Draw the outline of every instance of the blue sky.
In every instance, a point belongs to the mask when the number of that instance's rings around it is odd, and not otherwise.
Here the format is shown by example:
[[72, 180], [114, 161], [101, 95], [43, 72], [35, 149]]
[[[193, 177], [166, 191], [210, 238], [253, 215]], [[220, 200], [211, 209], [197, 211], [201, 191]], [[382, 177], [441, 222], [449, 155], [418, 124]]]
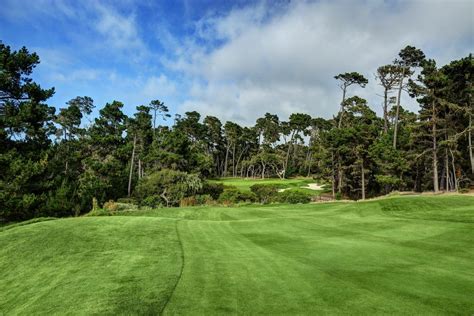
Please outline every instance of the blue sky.
[[[337, 72], [360, 71], [372, 82], [366, 89], [356, 89], [350, 92], [367, 98], [375, 110], [380, 110], [380, 89], [375, 82], [373, 74], [378, 66], [391, 62], [404, 45], [415, 45], [442, 64], [465, 56], [474, 49], [474, 5], [472, 1], [455, 0], [393, 1], [197, 1], [106, 1], [0, 0], [0, 40], [16, 49], [24, 45], [39, 54], [41, 61], [33, 76], [44, 87], [56, 87], [56, 93], [49, 103], [62, 108], [66, 101], [78, 95], [93, 97], [98, 108], [113, 100], [124, 101], [126, 114], [131, 115], [137, 105], [146, 104], [153, 99], [160, 99], [168, 105], [173, 113], [193, 110], [246, 124], [252, 124], [258, 116], [268, 111], [279, 114], [284, 120], [291, 112], [304, 112], [316, 116], [329, 117], [337, 111], [340, 95], [333, 77]], [[416, 111], [416, 104], [405, 95], [403, 104]]]

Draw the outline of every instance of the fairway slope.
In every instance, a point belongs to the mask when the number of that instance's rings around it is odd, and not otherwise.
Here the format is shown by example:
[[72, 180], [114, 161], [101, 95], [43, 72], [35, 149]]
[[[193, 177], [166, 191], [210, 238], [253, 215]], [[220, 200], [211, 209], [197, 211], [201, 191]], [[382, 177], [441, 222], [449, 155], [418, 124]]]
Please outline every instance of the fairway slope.
[[42, 222], [16, 227], [0, 233], [0, 266], [2, 273], [0, 285], [0, 314], [64, 314], [68, 313], [81, 314], [140, 314], [155, 313], [163, 309], [177, 282], [181, 271], [181, 250], [176, 232], [176, 222], [157, 218], [137, 217], [86, 217]]
[[357, 203], [324, 203], [304, 205], [253, 205], [237, 207], [201, 207], [125, 212], [122, 216], [61, 219], [19, 226], [0, 232], [0, 268], [5, 271], [0, 280], [0, 310], [5, 314], [161, 314], [355, 314], [359, 315], [374, 314], [468, 315], [473, 313], [474, 273], [472, 267], [474, 256], [474, 197], [473, 196], [396, 197]]

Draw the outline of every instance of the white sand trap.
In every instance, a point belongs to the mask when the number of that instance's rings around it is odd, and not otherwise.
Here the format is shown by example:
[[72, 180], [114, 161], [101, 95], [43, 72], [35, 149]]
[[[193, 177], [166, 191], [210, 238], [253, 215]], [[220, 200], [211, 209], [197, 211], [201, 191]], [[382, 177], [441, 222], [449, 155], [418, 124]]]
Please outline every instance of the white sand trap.
[[[323, 186], [320, 185], [316, 183], [311, 183], [306, 186], [301, 186], [300, 188], [308, 189], [317, 191], [322, 190], [323, 190]], [[278, 192], [283, 192], [292, 188], [285, 188], [283, 189], [279, 189]]]
[[316, 183], [311, 183], [306, 186], [300, 187], [302, 188], [314, 190], [323, 190], [323, 186], [320, 185]]

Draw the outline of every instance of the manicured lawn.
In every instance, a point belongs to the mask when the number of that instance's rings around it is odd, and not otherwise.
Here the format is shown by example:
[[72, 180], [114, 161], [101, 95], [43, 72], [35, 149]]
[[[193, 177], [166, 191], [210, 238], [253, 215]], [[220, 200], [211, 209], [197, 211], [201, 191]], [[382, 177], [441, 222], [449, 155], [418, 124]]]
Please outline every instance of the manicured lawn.
[[441, 196], [417, 197], [409, 196], [354, 203], [225, 207], [203, 207], [125, 212], [129, 216], [95, 217], [54, 220], [7, 228], [0, 232], [0, 314], [140, 314], [186, 314], [190, 315], [217, 314], [378, 314], [471, 315], [474, 311], [472, 296], [474, 292], [474, 196]]

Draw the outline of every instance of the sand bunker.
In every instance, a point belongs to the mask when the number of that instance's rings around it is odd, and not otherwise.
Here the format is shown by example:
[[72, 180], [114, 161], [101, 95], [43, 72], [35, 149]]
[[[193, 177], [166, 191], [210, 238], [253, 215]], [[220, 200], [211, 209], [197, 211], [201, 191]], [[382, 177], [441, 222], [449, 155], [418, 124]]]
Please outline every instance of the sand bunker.
[[[308, 189], [313, 190], [320, 191], [318, 190], [323, 190], [323, 186], [316, 183], [309, 183], [311, 184], [307, 184], [307, 186], [301, 186], [300, 188]], [[279, 189], [278, 192], [283, 192], [292, 188], [285, 188], [283, 189]]]
[[302, 188], [314, 190], [323, 190], [323, 186], [316, 183], [311, 183], [306, 186], [300, 188]]

